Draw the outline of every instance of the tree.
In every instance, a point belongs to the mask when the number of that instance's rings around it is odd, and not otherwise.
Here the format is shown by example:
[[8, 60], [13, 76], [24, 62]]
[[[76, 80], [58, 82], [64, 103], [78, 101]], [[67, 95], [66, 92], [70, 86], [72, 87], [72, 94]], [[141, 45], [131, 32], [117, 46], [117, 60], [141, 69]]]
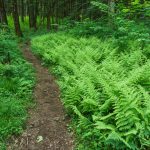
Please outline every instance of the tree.
[[4, 23], [8, 25], [7, 16], [6, 17], [6, 12], [4, 4], [4, 0], [0, 0], [0, 23]]
[[20, 26], [19, 17], [18, 13], [18, 9], [17, 0], [12, 0], [13, 10], [12, 12], [13, 16], [14, 24], [16, 35], [19, 35], [17, 36], [21, 37], [23, 36]]
[[38, 9], [39, 1], [37, 0], [28, 0], [28, 4], [29, 16], [29, 24], [30, 28], [38, 29], [37, 28], [37, 17]]
[[48, 3], [47, 14], [47, 30], [50, 30], [51, 28], [51, 3]]
[[23, 23], [24, 21], [24, 0], [21, 0], [21, 19]]

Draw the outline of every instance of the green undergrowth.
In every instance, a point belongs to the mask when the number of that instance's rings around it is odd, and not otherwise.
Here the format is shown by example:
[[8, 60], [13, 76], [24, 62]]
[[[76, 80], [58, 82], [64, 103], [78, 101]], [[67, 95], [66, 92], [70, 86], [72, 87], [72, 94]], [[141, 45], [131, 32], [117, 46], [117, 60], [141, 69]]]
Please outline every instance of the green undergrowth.
[[105, 40], [101, 40], [95, 37], [87, 38], [76, 37], [66, 33], [60, 32], [36, 37], [32, 39], [32, 48], [35, 53], [42, 58], [43, 62], [58, 76], [58, 83], [61, 89], [61, 98], [68, 112], [68, 114], [72, 116], [74, 125], [76, 130], [75, 131], [77, 138], [77, 149], [82, 150], [98, 150], [102, 149], [111, 150], [124, 149], [141, 150], [148, 149], [150, 145], [150, 97], [149, 93], [150, 89], [150, 62], [149, 57], [150, 53], [150, 49], [149, 45], [145, 45], [144, 50], [137, 41], [133, 41], [126, 50], [120, 49], [116, 44], [116, 39], [112, 38]]
[[[37, 19], [37, 29], [36, 31], [33, 27], [32, 30], [29, 26], [29, 17], [25, 16], [27, 17], [24, 17], [24, 22], [22, 22], [21, 18], [19, 18], [20, 22], [20, 26], [23, 34], [23, 36], [20, 40], [24, 42], [28, 40], [30, 40], [30, 38], [34, 36], [43, 34], [47, 32], [48, 32], [46, 28], [46, 20], [43, 21], [45, 22], [41, 21], [41, 20], [38, 16]], [[7, 17], [8, 19], [9, 28], [13, 29], [11, 30], [15, 30], [14, 27], [14, 22], [12, 16], [9, 16]]]
[[11, 30], [6, 27], [2, 29], [0, 29], [0, 149], [5, 149], [5, 144], [9, 138], [13, 135], [17, 135], [21, 133], [25, 127], [25, 122], [27, 118], [27, 108], [31, 107], [33, 105], [32, 98], [32, 90], [35, 82], [34, 73], [33, 69], [30, 64], [25, 61], [18, 47], [17, 41], [15, 36], [14, 35], [11, 31]]

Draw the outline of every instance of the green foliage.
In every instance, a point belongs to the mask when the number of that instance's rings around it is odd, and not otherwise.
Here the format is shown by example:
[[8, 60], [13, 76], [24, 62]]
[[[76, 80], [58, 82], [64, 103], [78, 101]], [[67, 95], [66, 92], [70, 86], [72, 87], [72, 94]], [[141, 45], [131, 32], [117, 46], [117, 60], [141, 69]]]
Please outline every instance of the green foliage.
[[18, 134], [22, 132], [27, 115], [26, 108], [30, 106], [31, 104], [32, 88], [34, 84], [34, 76], [33, 71], [31, 67], [22, 57], [22, 55], [17, 46], [17, 42], [15, 37], [8, 28], [2, 28], [4, 29], [0, 29], [0, 149], [5, 149], [5, 144], [4, 144], [7, 139], [14, 134]]
[[139, 17], [143, 18], [150, 17], [150, 2], [147, 0], [142, 0], [144, 1], [138, 0], [132, 0], [131, 2], [127, 1], [126, 4], [122, 1], [119, 3], [118, 4], [117, 9], [121, 10], [121, 15], [123, 15], [134, 18], [141, 18]]
[[[83, 150], [115, 149], [130, 149], [134, 150], [143, 149], [148, 149], [150, 146], [149, 138], [150, 140], [150, 97], [149, 93], [150, 83], [150, 75], [149, 46], [144, 46], [142, 49], [138, 41], [134, 41], [126, 49], [121, 49], [116, 42], [121, 35], [116, 35], [110, 39], [102, 40], [95, 37], [87, 38], [79, 37], [77, 38], [73, 37], [69, 34], [61, 32], [63, 33], [57, 33], [49, 34], [33, 38], [32, 43], [33, 50], [37, 55], [41, 56], [43, 60], [53, 71], [58, 77], [58, 84], [60, 85], [62, 93], [62, 100], [68, 112], [74, 119], [74, 125], [76, 130], [78, 149]], [[131, 38], [127, 35], [128, 39], [127, 41]], [[124, 32], [123, 29], [119, 32]], [[70, 32], [74, 34], [74, 31]]]
[[134, 43], [136, 43], [136, 47], [141, 47], [142, 51], [145, 47], [146, 49], [149, 43], [150, 45], [150, 30], [144, 23], [140, 23], [138, 24], [134, 21], [133, 20], [131, 21], [120, 17], [116, 17], [113, 21], [111, 27], [109, 23], [106, 24], [106, 20], [105, 19], [103, 20], [92, 21], [87, 19], [82, 22], [75, 22], [74, 25], [73, 29], [67, 31], [70, 33], [76, 36], [81, 37], [81, 36], [88, 37], [95, 36], [101, 39], [106, 39], [111, 37], [116, 39], [114, 41], [116, 47], [118, 47], [120, 51], [126, 51], [132, 47], [131, 45]]
[[148, 47], [147, 46], [150, 42], [149, 37], [150, 39], [150, 32], [149, 28], [148, 28], [142, 23], [141, 22], [138, 26], [137, 23], [134, 21], [130, 21], [126, 19], [124, 19], [117, 17], [119, 18], [116, 18], [114, 22], [115, 26], [114, 31], [114, 36], [116, 40], [117, 44], [120, 48], [121, 49], [128, 49], [130, 48], [132, 43], [134, 42], [138, 43], [138, 45], [143, 51], [144, 47]]
[[[68, 32], [74, 35], [79, 37], [83, 36], [86, 37], [95, 36], [99, 38], [107, 38], [113, 36], [114, 31], [113, 30], [113, 29], [108, 27], [108, 22], [107, 24], [105, 19], [94, 21], [87, 19], [81, 22], [74, 22], [74, 24], [67, 29], [69, 29]], [[71, 27], [71, 31], [70, 29]]]
[[98, 1], [91, 1], [91, 4], [99, 8], [100, 10], [101, 11], [107, 13], [108, 13], [109, 7], [107, 4], [102, 3]]

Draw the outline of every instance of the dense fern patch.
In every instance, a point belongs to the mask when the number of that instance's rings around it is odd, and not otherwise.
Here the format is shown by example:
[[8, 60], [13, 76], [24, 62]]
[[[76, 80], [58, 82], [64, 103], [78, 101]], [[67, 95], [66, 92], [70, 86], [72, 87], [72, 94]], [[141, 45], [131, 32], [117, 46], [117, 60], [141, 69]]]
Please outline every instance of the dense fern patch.
[[78, 149], [85, 150], [114, 149], [148, 149], [150, 145], [150, 97], [149, 93], [150, 89], [150, 72], [149, 47], [147, 46], [142, 50], [137, 41], [131, 43], [129, 50], [122, 51], [116, 45], [115, 39], [112, 38], [108, 40], [102, 41], [96, 38], [74, 38], [66, 33], [54, 33], [33, 38], [32, 42], [32, 46], [35, 53], [42, 57], [43, 61], [49, 66], [58, 77], [58, 82], [61, 88], [63, 102], [66, 107], [69, 114], [74, 116], [76, 130], [76, 134], [79, 138]]
[[9, 29], [1, 29], [0, 32], [0, 149], [4, 149], [5, 145], [1, 143], [5, 143], [8, 138], [12, 135], [21, 133], [27, 116], [27, 114], [26, 110], [31, 104], [32, 88], [34, 84], [34, 73], [32, 68], [23, 58], [21, 53], [18, 48], [16, 39]]

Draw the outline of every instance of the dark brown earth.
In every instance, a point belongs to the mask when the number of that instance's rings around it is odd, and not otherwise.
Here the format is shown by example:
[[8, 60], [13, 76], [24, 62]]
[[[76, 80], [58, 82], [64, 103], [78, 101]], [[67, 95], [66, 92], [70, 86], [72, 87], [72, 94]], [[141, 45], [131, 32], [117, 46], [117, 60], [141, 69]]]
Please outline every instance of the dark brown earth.
[[65, 117], [63, 106], [60, 101], [60, 94], [58, 86], [55, 82], [55, 78], [50, 74], [49, 75], [48, 69], [44, 68], [41, 64], [39, 60], [34, 56], [30, 50], [29, 45], [30, 44], [26, 44], [22, 46], [21, 45], [24, 56], [28, 62], [30, 62], [36, 70], [37, 83], [34, 92], [34, 96], [37, 104], [36, 109], [33, 109], [29, 111], [29, 116], [30, 116], [27, 122], [27, 127], [23, 134], [20, 137], [12, 139], [13, 140], [9, 143], [8, 150], [73, 150], [73, 142], [72, 138], [71, 133], [68, 132], [67, 127], [68, 121]]

